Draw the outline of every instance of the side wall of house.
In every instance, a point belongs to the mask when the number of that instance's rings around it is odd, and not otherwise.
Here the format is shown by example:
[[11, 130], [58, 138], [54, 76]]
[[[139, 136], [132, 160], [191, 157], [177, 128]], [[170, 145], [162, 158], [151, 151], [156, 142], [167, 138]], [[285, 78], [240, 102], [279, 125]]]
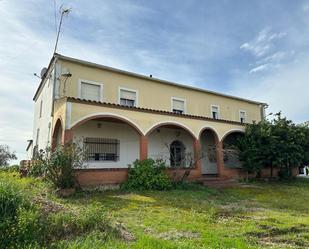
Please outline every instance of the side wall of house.
[[51, 144], [52, 123], [53, 119], [52, 117], [53, 113], [53, 105], [54, 83], [56, 79], [55, 73], [54, 66], [53, 64], [50, 69], [47, 73], [43, 83], [43, 86], [37, 96], [34, 100], [34, 111], [33, 134], [33, 145], [31, 151], [28, 153], [33, 156], [33, 150], [38, 149], [36, 150], [44, 149]]

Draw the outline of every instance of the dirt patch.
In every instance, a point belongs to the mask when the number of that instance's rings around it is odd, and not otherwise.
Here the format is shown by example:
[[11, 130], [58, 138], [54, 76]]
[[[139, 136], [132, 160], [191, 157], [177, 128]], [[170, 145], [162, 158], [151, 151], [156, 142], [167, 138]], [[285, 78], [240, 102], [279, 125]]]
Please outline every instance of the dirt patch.
[[121, 223], [116, 223], [112, 225], [112, 227], [120, 237], [122, 239], [127, 242], [135, 241], [136, 239], [134, 235]]
[[56, 213], [62, 211], [68, 211], [66, 207], [63, 205], [47, 199], [46, 197], [41, 196], [37, 196], [33, 198], [33, 202], [38, 205], [43, 213], [43, 214]]
[[[265, 246], [275, 246], [297, 248], [309, 248], [309, 245], [301, 239], [303, 233], [304, 234], [305, 234], [309, 232], [309, 227], [303, 224], [299, 224], [301, 225], [284, 228], [279, 228], [267, 225], [259, 225], [259, 228], [263, 229], [265, 231], [251, 232], [246, 233], [247, 236], [252, 237], [258, 238], [259, 243]], [[296, 238], [291, 239], [287, 239], [286, 236], [293, 234], [297, 235]]]
[[161, 239], [168, 240], [187, 239], [191, 239], [198, 238], [200, 237], [200, 233], [189, 231], [184, 231], [172, 230], [165, 232], [160, 233], [156, 233], [152, 230], [148, 228], [144, 230], [145, 233], [149, 233], [155, 236], [156, 238]]

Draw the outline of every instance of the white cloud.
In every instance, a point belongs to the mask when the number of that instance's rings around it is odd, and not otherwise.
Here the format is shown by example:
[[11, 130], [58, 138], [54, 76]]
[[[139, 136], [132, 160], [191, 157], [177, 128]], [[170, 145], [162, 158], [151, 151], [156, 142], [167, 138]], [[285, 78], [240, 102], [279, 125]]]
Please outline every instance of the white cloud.
[[244, 43], [239, 48], [249, 52], [256, 57], [261, 57], [267, 54], [274, 46], [274, 41], [280, 39], [281, 39], [286, 36], [286, 33], [282, 32], [274, 33], [276, 32], [271, 32], [271, 28], [266, 28], [262, 30], [258, 33], [258, 34], [252, 41]]
[[269, 104], [268, 112], [275, 112], [282, 111], [284, 115], [296, 122], [303, 122], [309, 119], [309, 103], [308, 99], [309, 93], [308, 75], [309, 61], [309, 54], [304, 54], [295, 61], [293, 61], [281, 67], [274, 73], [266, 75], [261, 78], [250, 78], [251, 84], [248, 84], [248, 78], [242, 80], [238, 79], [238, 85], [232, 93], [233, 94], [265, 102]]
[[265, 71], [268, 69], [269, 69], [270, 65], [268, 64], [263, 64], [261, 65], [260, 65], [251, 69], [249, 72], [250, 73], [255, 73]]

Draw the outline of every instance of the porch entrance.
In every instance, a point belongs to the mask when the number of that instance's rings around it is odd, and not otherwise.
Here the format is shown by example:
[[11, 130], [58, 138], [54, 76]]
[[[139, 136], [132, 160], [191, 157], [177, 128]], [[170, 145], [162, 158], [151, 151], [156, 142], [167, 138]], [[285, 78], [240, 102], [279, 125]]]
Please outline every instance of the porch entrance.
[[202, 174], [205, 175], [217, 175], [218, 173], [217, 165], [216, 144], [216, 134], [211, 130], [207, 129], [202, 132], [200, 136], [201, 150], [201, 158]]

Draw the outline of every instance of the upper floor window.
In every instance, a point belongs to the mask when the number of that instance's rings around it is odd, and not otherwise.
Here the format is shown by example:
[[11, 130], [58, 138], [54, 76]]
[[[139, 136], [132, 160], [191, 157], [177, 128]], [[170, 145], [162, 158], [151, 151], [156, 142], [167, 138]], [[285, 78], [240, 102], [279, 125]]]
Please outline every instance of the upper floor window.
[[177, 98], [172, 98], [172, 112], [179, 114], [184, 114], [185, 112], [185, 100]]
[[219, 119], [219, 106], [213, 105], [211, 105], [211, 115], [213, 119]]
[[39, 143], [40, 130], [38, 127], [36, 134], [36, 140], [35, 145], [37, 146]]
[[128, 89], [120, 88], [119, 89], [119, 104], [122, 105], [129, 106], [134, 107], [132, 106], [137, 106], [137, 91]]
[[247, 122], [246, 121], [246, 111], [244, 111], [240, 110], [239, 113], [240, 122], [243, 123]]
[[102, 101], [103, 84], [102, 86], [102, 84], [90, 81], [80, 80], [79, 92], [80, 98], [88, 100], [98, 101]]

